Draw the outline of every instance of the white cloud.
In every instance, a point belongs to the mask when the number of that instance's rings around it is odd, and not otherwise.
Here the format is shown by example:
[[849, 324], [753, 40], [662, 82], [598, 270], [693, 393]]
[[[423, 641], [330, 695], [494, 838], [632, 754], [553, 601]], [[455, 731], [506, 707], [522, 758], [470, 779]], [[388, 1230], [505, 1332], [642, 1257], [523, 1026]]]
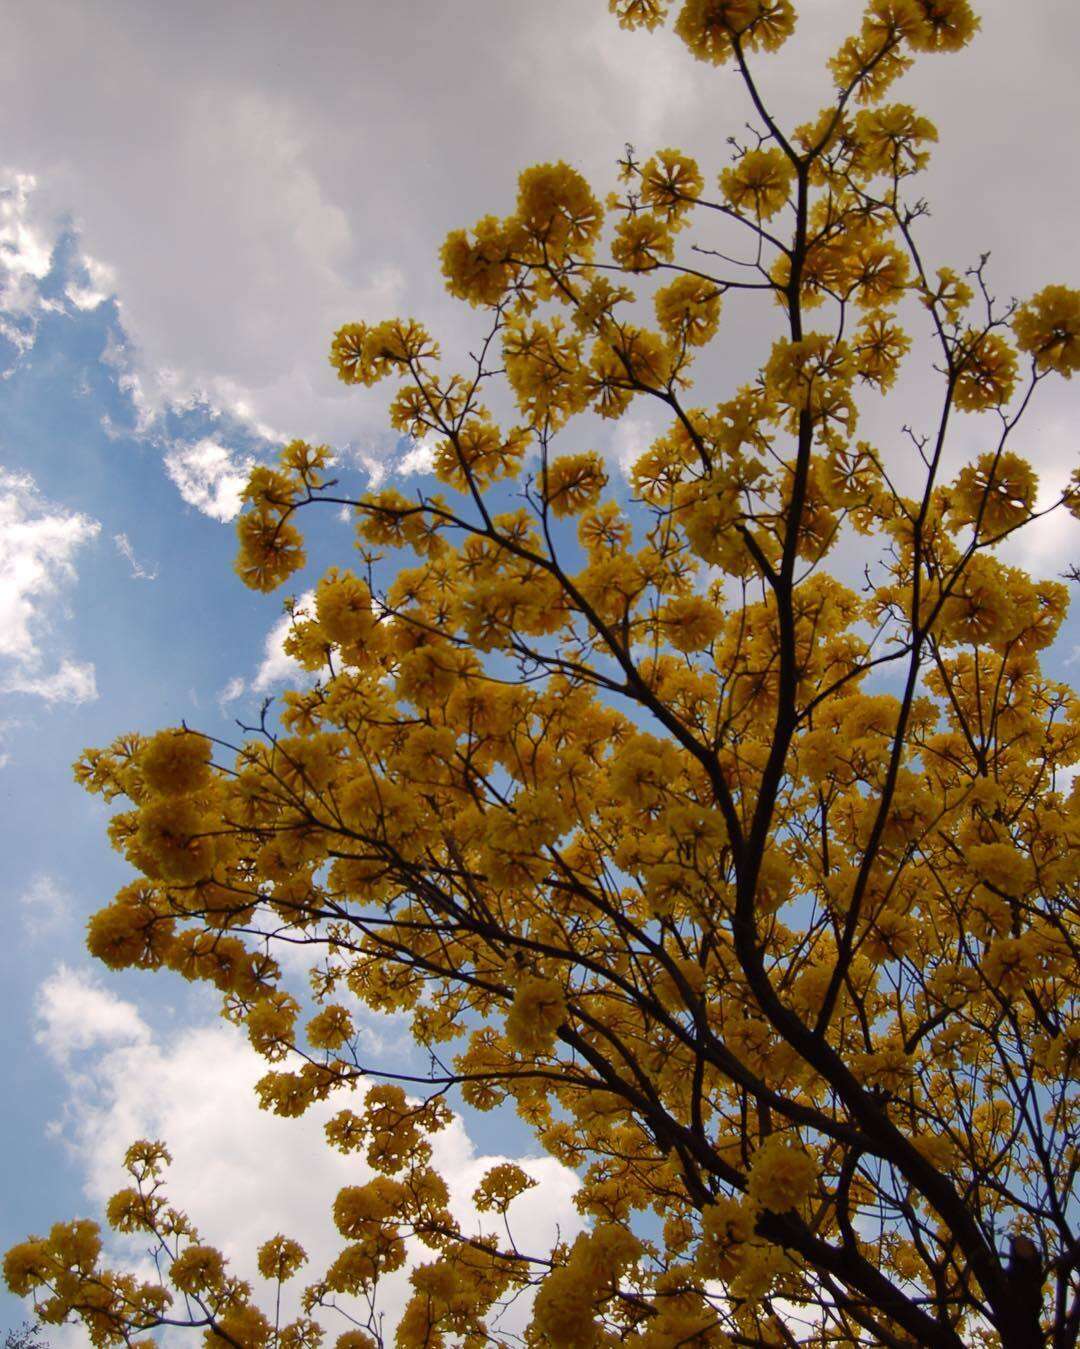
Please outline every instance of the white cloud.
[[241, 697], [247, 689], [247, 682], [241, 675], [231, 678], [217, 696], [217, 703], [222, 707], [227, 703], [234, 701]]
[[367, 491], [376, 491], [383, 485], [389, 474], [389, 465], [386, 459], [363, 452], [356, 452], [353, 456], [356, 462], [368, 474]]
[[143, 566], [136, 557], [133, 547], [125, 534], [121, 532], [112, 536], [118, 552], [128, 561], [131, 568], [132, 579], [152, 581], [157, 579], [158, 572], [156, 566], [149, 568]]
[[[41, 283], [51, 270], [54, 248], [59, 238], [60, 226], [41, 204], [38, 178], [33, 174], [0, 167], [0, 332], [14, 347], [18, 359], [33, 347], [41, 314], [51, 311], [64, 311], [63, 301], [42, 295]], [[74, 275], [63, 291], [71, 306], [83, 310], [95, 308], [115, 292], [115, 271], [91, 256], [76, 252], [73, 261]], [[10, 368], [2, 373], [4, 377], [11, 373]]]
[[[196, 1222], [204, 1239], [220, 1245], [241, 1275], [265, 1290], [254, 1268], [254, 1248], [278, 1231], [297, 1237], [312, 1259], [305, 1273], [315, 1278], [341, 1246], [329, 1216], [333, 1198], [342, 1185], [362, 1183], [371, 1174], [362, 1159], [330, 1151], [322, 1132], [326, 1119], [349, 1103], [344, 1093], [314, 1107], [299, 1120], [281, 1119], [257, 1108], [253, 1086], [267, 1068], [237, 1028], [220, 1022], [189, 1026], [168, 1036], [155, 1035], [136, 1009], [84, 973], [61, 966], [41, 989], [38, 1005], [38, 1040], [63, 1074], [69, 1094], [68, 1108], [57, 1130], [83, 1173], [85, 1194], [98, 1205], [125, 1182], [119, 1163], [127, 1144], [140, 1137], [164, 1139], [173, 1157], [167, 1181], [168, 1197]], [[584, 1226], [571, 1201], [578, 1182], [573, 1173], [548, 1157], [520, 1160], [539, 1185], [518, 1200], [511, 1212], [514, 1236], [522, 1250], [548, 1250], [558, 1232], [570, 1238]], [[457, 1117], [450, 1128], [432, 1137], [434, 1164], [451, 1184], [453, 1213], [470, 1232], [491, 1224], [475, 1213], [469, 1196], [484, 1172], [505, 1157], [480, 1155]], [[406, 1294], [401, 1274], [388, 1279], [381, 1295], [391, 1326]], [[523, 1309], [513, 1312], [519, 1329]]]
[[422, 440], [414, 441], [411, 447], [394, 465], [394, 472], [401, 475], [426, 474], [432, 470], [434, 463], [434, 455], [437, 442], [435, 436], [429, 436]]
[[241, 495], [252, 461], [249, 457], [239, 456], [209, 437], [194, 444], [173, 446], [167, 453], [164, 460], [167, 473], [179, 490], [183, 500], [212, 518], [225, 522], [232, 520], [242, 507]]
[[[1018, 530], [999, 548], [1002, 559], [1022, 567], [1037, 577], [1059, 577], [1067, 565], [1080, 555], [1080, 522], [1060, 506], [1038, 522]], [[1044, 421], [1032, 446], [1020, 446], [1018, 452], [1032, 462], [1039, 474], [1039, 488], [1035, 505], [1036, 510], [1046, 510], [1057, 502], [1068, 485], [1075, 462], [1075, 431], [1071, 421]]]
[[[402, 477], [430, 473], [434, 462], [434, 452], [438, 441], [435, 436], [430, 435], [423, 440], [414, 440], [407, 452], [395, 458], [391, 451], [383, 454], [354, 450], [347, 458], [368, 474], [366, 490], [373, 492], [378, 490], [392, 477]], [[351, 510], [346, 506], [341, 509], [340, 518], [344, 521], [352, 520]]]
[[648, 417], [636, 413], [625, 415], [615, 424], [610, 434], [608, 456], [613, 459], [622, 474], [628, 477], [632, 465], [649, 447], [659, 433], [659, 426]]
[[43, 872], [33, 877], [27, 887], [17, 898], [22, 912], [22, 926], [29, 936], [36, 940], [57, 932], [69, 922], [71, 915], [71, 896], [55, 877]]
[[[264, 641], [262, 660], [249, 680], [241, 675], [232, 677], [217, 696], [219, 706], [235, 701], [247, 694], [267, 695], [286, 682], [306, 682], [310, 677], [300, 664], [285, 652], [284, 645], [292, 624], [292, 617], [287, 611], [273, 624]], [[296, 610], [312, 610], [316, 593], [309, 589], [298, 598], [294, 606]]]
[[33, 631], [39, 602], [55, 594], [61, 585], [75, 579], [73, 554], [99, 532], [100, 525], [83, 514], [49, 509], [41, 500], [33, 478], [0, 470], [0, 655], [25, 659], [25, 653], [36, 651]]
[[[39, 172], [42, 219], [75, 208], [88, 255], [114, 263], [125, 325], [132, 336], [132, 387], [151, 412], [198, 395], [261, 426], [342, 444], [385, 426], [385, 390], [342, 390], [324, 359], [330, 335], [342, 322], [399, 312], [421, 316], [438, 336], [453, 370], [483, 336], [479, 320], [444, 293], [436, 257], [447, 230], [512, 207], [517, 170], [529, 163], [567, 157], [604, 192], [627, 139], [643, 158], [659, 145], [678, 144], [698, 156], [709, 178], [725, 163], [725, 134], [741, 134], [749, 109], [737, 81], [693, 61], [670, 32], [651, 36], [621, 32], [603, 8], [556, 0], [540, 8], [470, 0], [481, 23], [462, 23], [455, 6], [432, 8], [419, 47], [409, 6], [335, 7], [313, 37], [284, 0], [267, 0], [256, 39], [237, 10], [194, 0], [178, 24], [131, 27], [122, 0], [106, 0], [86, 14], [59, 0], [36, 0], [6, 37], [12, 97], [5, 132], [9, 155]], [[1074, 122], [1080, 93], [1069, 66], [1080, 9], [1026, 26], [1018, 41], [1011, 0], [982, 0], [983, 31], [969, 52], [918, 63], [898, 96], [918, 104], [942, 130], [925, 188], [935, 215], [919, 224], [926, 256], [964, 266], [982, 249], [991, 249], [996, 292], [1027, 294], [1071, 267], [1079, 180], [1057, 172], [1056, 148], [1040, 128]], [[766, 99], [793, 123], [814, 114], [830, 84], [823, 64], [855, 14], [848, 0], [816, 0], [812, 24], [759, 70]], [[16, 251], [30, 280], [46, 264], [48, 239], [26, 207], [34, 180], [24, 173], [10, 198]], [[778, 313], [754, 302], [748, 326], [733, 300], [727, 312], [734, 344], [752, 350]], [[1008, 162], [1011, 188], [972, 233], [971, 188], [997, 179], [1001, 162]], [[87, 260], [86, 303], [111, 288]], [[302, 45], [319, 59], [297, 65], [288, 54]], [[709, 394], [704, 402], [729, 393], [727, 369]], [[59, 63], [68, 74], [61, 89], [44, 76]], [[218, 36], [209, 58], [200, 37], [209, 24]], [[1045, 389], [1043, 401], [1066, 407], [1063, 392]], [[450, 66], [460, 75], [448, 84], [439, 74]], [[482, 154], [472, 131], [484, 125]], [[484, 117], [492, 105], [508, 115]]]
[[114, 268], [85, 254], [80, 260], [86, 276], [85, 282], [72, 281], [66, 287], [65, 294], [75, 307], [82, 310], [94, 309], [115, 294], [116, 273]]
[[49, 674], [38, 671], [16, 668], [0, 677], [0, 692], [24, 694], [38, 697], [49, 703], [57, 702], [79, 704], [96, 700], [98, 696], [95, 667], [92, 663], [75, 662], [65, 658], [61, 660], [59, 668]]
[[[736, 81], [693, 61], [670, 32], [651, 37], [619, 31], [602, 5], [586, 12], [579, 0], [552, 0], [541, 9], [470, 0], [483, 22], [462, 24], [453, 5], [425, 15], [425, 42], [418, 47], [408, 6], [334, 9], [312, 38], [285, 0], [268, 0], [254, 40], [237, 11], [194, 0], [176, 25], [131, 27], [121, 0], [103, 0], [90, 17], [58, 0], [36, 0], [7, 37], [12, 100], [5, 131], [9, 153], [40, 175], [19, 174], [8, 193], [5, 229], [31, 291], [47, 261], [52, 235], [38, 223], [77, 208], [87, 281], [73, 291], [86, 304], [115, 288], [131, 340], [124, 380], [144, 419], [200, 396], [277, 440], [278, 430], [342, 444], [385, 427], [385, 390], [341, 389], [324, 358], [331, 333], [343, 322], [401, 312], [427, 320], [454, 370], [483, 337], [480, 319], [444, 294], [437, 253], [447, 230], [512, 207], [517, 170], [537, 160], [571, 158], [603, 193], [628, 138], [643, 158], [659, 145], [678, 144], [697, 155], [710, 178], [726, 159], [725, 134], [740, 134], [749, 109]], [[962, 266], [992, 248], [997, 293], [1025, 295], [1071, 267], [1079, 180], [1057, 172], [1056, 148], [1040, 131], [1046, 121], [1070, 125], [1080, 93], [1067, 64], [1080, 9], [1017, 33], [1011, 0], [982, 0], [983, 31], [970, 51], [948, 59], [950, 79], [941, 81], [939, 59], [920, 61], [898, 95], [921, 106], [942, 130], [925, 188], [935, 214], [920, 225], [925, 255]], [[787, 121], [803, 120], [817, 109], [830, 84], [822, 63], [853, 17], [850, 2], [817, 0], [813, 19], [778, 56], [759, 62], [763, 90]], [[740, 350], [754, 352], [779, 315], [756, 297], [744, 313], [732, 298], [723, 330]], [[972, 233], [970, 186], [992, 181], [1004, 160], [1013, 186]], [[233, 508], [229, 492], [193, 469], [181, 475], [199, 504], [220, 518]], [[726, 363], [713, 380], [703, 402], [728, 395], [733, 369]], [[288, 52], [313, 42], [318, 61], [290, 65]], [[1040, 402], [1067, 409], [1064, 391], [1046, 386]], [[43, 76], [59, 62], [69, 74], [61, 90]], [[211, 24], [219, 38], [209, 59], [199, 36]], [[477, 119], [484, 125], [483, 154], [474, 150]], [[461, 74], [449, 85], [438, 76], [449, 64]], [[482, 119], [490, 105], [506, 109], [507, 117]], [[977, 88], [996, 88], [999, 99], [975, 98]], [[424, 210], [416, 209], [418, 178], [424, 179]], [[115, 287], [97, 258], [115, 264]], [[381, 474], [379, 455], [363, 466]]]
[[15, 718], [0, 719], [0, 770], [11, 761], [11, 755], [6, 748], [6, 739], [10, 732], [18, 728], [21, 723]]
[[37, 695], [49, 701], [84, 702], [96, 697], [94, 665], [65, 658], [51, 671], [43, 644], [51, 629], [54, 610], [65, 591], [77, 580], [74, 558], [100, 531], [99, 523], [84, 514], [53, 506], [42, 499], [32, 478], [0, 470], [0, 691]]
[[[306, 673], [296, 660], [285, 652], [284, 644], [292, 625], [292, 616], [286, 612], [275, 624], [266, 637], [264, 648], [264, 656], [250, 684], [251, 691], [265, 694], [288, 680], [303, 679]], [[297, 609], [314, 607], [314, 591], [310, 590], [298, 598]]]
[[122, 1045], [145, 1045], [150, 1039], [149, 1029], [133, 1004], [123, 1001], [93, 976], [61, 964], [40, 988], [36, 1008], [35, 1040], [61, 1068], [70, 1065], [75, 1056], [95, 1048], [115, 1048]]
[[31, 219], [30, 203], [37, 183], [34, 175], [3, 170], [0, 177], [0, 231], [0, 308], [10, 313], [25, 313], [38, 305], [39, 299], [35, 283], [47, 274], [51, 261], [52, 240], [39, 224]]

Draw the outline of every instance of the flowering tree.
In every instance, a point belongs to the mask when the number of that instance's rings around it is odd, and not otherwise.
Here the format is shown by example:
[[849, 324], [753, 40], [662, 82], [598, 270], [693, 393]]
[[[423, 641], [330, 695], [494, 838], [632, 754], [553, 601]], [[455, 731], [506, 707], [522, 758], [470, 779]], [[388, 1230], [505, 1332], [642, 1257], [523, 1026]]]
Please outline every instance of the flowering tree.
[[[485, 338], [463, 374], [444, 374], [434, 340], [414, 320], [347, 324], [330, 358], [347, 384], [399, 380], [390, 420], [401, 433], [432, 440], [441, 494], [343, 496], [327, 478], [328, 450], [297, 441], [251, 475], [239, 529], [241, 578], [268, 592], [304, 565], [299, 513], [326, 502], [356, 515], [359, 562], [322, 578], [311, 611], [296, 610], [288, 650], [318, 678], [232, 747], [183, 727], [85, 754], [76, 771], [89, 790], [126, 801], [110, 836], [141, 876], [90, 922], [89, 949], [112, 967], [168, 968], [219, 987], [224, 1011], [273, 1065], [257, 1088], [263, 1107], [289, 1117], [336, 1095], [328, 1145], [365, 1154], [376, 1178], [338, 1194], [333, 1215], [346, 1245], [302, 1293], [303, 1316], [280, 1326], [163, 1196], [164, 1146], [137, 1142], [108, 1221], [154, 1246], [162, 1277], [149, 1283], [105, 1268], [94, 1224], [65, 1223], [7, 1253], [5, 1278], [50, 1324], [76, 1314], [103, 1345], [167, 1324], [204, 1326], [211, 1344], [314, 1346], [340, 1306], [365, 1309], [341, 1349], [382, 1345], [379, 1282], [414, 1260], [395, 1345], [510, 1344], [499, 1307], [530, 1292], [529, 1345], [1075, 1346], [1080, 1328], [1075, 1224], [1077, 973], [1080, 794], [1062, 774], [1080, 759], [1080, 703], [1039, 667], [1066, 611], [1066, 588], [1003, 563], [997, 546], [1041, 517], [1032, 467], [1011, 448], [1015, 428], [1042, 380], [1080, 367], [1080, 293], [1051, 285], [1020, 306], [995, 303], [980, 266], [963, 275], [924, 259], [910, 180], [926, 165], [934, 126], [885, 92], [919, 55], [961, 49], [978, 27], [966, 0], [874, 0], [830, 64], [836, 100], [807, 124], [785, 129], [771, 116], [751, 61], [786, 42], [796, 21], [790, 0], [685, 0], [674, 29], [698, 60], [737, 67], [757, 121], [753, 144], [736, 146], [713, 191], [697, 162], [674, 149], [627, 159], [607, 208], [565, 163], [526, 170], [513, 213], [449, 235], [441, 257], [448, 290], [486, 317]], [[497, 1165], [475, 1195], [490, 1232], [456, 1224], [429, 1143], [459, 1099], [482, 1111], [512, 1104], [551, 1155], [578, 1171], [586, 1233], [548, 1250], [522, 1249], [513, 1238], [514, 1199], [533, 1182], [515, 1165]], [[749, 384], [691, 396], [693, 367], [740, 291], [760, 292], [777, 330]], [[887, 394], [910, 347], [904, 316], [937, 370], [937, 405], [888, 452], [857, 436], [857, 398]], [[661, 411], [668, 426], [631, 468], [631, 494], [609, 491], [604, 458], [578, 448], [591, 417], [617, 419], [637, 400]], [[431, 1072], [397, 1079], [360, 1055], [356, 1006], [406, 1014]], [[318, 947], [311, 1016], [284, 985], [272, 952], [283, 941]], [[956, 472], [946, 437], [959, 414], [982, 414], [986, 451]], [[299, 1245], [280, 1236], [257, 1253], [263, 1277], [286, 1280], [305, 1262]], [[854, 536], [869, 563], [859, 591], [828, 574], [822, 562]], [[662, 0], [610, 0], [620, 25], [652, 30], [666, 22]], [[511, 392], [517, 424], [501, 427], [481, 400]], [[1080, 513], [1078, 477], [1052, 508]]]
[[29, 1323], [25, 1323], [17, 1330], [10, 1330], [5, 1334], [4, 1349], [47, 1349], [46, 1345], [38, 1337], [40, 1333], [40, 1327]]

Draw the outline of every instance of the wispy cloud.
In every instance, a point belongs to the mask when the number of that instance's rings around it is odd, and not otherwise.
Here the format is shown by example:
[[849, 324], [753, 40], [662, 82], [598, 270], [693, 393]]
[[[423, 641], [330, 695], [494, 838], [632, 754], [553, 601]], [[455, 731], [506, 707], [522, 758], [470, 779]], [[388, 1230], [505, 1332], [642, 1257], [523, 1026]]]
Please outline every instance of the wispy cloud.
[[10, 733], [18, 728], [21, 723], [15, 718], [0, 719], [0, 769], [4, 768], [11, 760], [11, 755], [7, 747], [7, 738]]
[[137, 559], [132, 546], [126, 535], [122, 532], [114, 535], [113, 539], [118, 551], [128, 562], [131, 568], [132, 579], [152, 581], [156, 580], [158, 575], [157, 567], [146, 568]]
[[[238, 700], [246, 694], [266, 695], [287, 682], [308, 681], [310, 677], [300, 664], [285, 652], [285, 645], [293, 620], [290, 613], [285, 613], [274, 624], [265, 638], [262, 659], [250, 679], [240, 676], [232, 677], [218, 695], [217, 700], [220, 706]], [[313, 609], [315, 599], [314, 590], [309, 590], [299, 597], [294, 607], [296, 611]]]
[[384, 483], [389, 475], [390, 467], [386, 459], [362, 452], [358, 452], [354, 456], [356, 462], [368, 475], [367, 490], [376, 492]]
[[35, 670], [15, 668], [0, 677], [0, 692], [33, 695], [49, 703], [58, 702], [79, 704], [96, 700], [98, 696], [95, 666], [88, 662], [79, 662], [63, 659], [57, 669], [51, 673]]
[[223, 708], [227, 704], [240, 698], [247, 689], [247, 682], [241, 675], [231, 678], [217, 696], [218, 705]]
[[61, 883], [52, 875], [42, 872], [33, 877], [26, 889], [19, 895], [18, 902], [21, 910], [22, 926], [32, 939], [40, 939], [58, 932], [69, 922], [71, 915], [71, 896]]

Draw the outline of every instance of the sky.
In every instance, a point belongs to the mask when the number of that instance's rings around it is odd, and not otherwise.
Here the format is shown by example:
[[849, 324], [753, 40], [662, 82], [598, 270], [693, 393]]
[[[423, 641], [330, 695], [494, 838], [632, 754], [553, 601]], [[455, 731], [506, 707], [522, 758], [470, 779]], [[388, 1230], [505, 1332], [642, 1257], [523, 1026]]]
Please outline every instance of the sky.
[[[602, 0], [422, 0], [163, 4], [160, 0], [0, 4], [5, 125], [0, 164], [0, 831], [3, 844], [0, 1044], [8, 1067], [7, 1105], [0, 1122], [0, 1246], [66, 1217], [98, 1215], [127, 1142], [140, 1135], [167, 1137], [175, 1156], [173, 1190], [210, 1237], [238, 1251], [283, 1229], [329, 1252], [328, 1206], [338, 1186], [357, 1179], [357, 1162], [325, 1154], [317, 1118], [281, 1122], [256, 1111], [250, 1085], [261, 1069], [241, 1037], [215, 1017], [216, 999], [168, 974], [117, 976], [96, 967], [82, 948], [85, 921], [127, 877], [104, 837], [108, 810], [74, 786], [69, 766], [83, 747], [185, 720], [223, 733], [296, 677], [282, 651], [281, 597], [248, 593], [232, 575], [233, 521], [246, 468], [294, 435], [332, 445], [344, 482], [356, 491], [383, 480], [411, 486], [424, 458], [387, 428], [382, 394], [340, 386], [325, 360], [331, 334], [345, 320], [419, 316], [460, 360], [478, 337], [477, 317], [444, 294], [435, 259], [446, 231], [512, 208], [517, 171], [535, 161], [566, 159], [606, 191], [624, 147], [680, 146], [716, 173], [748, 114], [732, 74], [695, 64], [673, 39], [620, 32]], [[921, 235], [934, 265], [970, 266], [987, 251], [996, 294], [1025, 297], [1051, 281], [1075, 285], [1080, 191], [1070, 148], [1080, 112], [1073, 56], [1080, 46], [1080, 8], [1067, 1], [985, 0], [982, 33], [967, 53], [918, 66], [895, 93], [935, 120], [942, 135], [922, 187], [934, 210]], [[462, 1217], [479, 1174], [497, 1157], [521, 1157], [544, 1184], [520, 1201], [523, 1234], [574, 1233], [573, 1175], [539, 1153], [515, 1120], [463, 1113], [439, 1143]], [[825, 101], [824, 59], [858, 20], [850, 0], [805, 0], [797, 39], [762, 68], [767, 97], [784, 118], [804, 120]], [[1076, 465], [1074, 389], [1047, 380], [1022, 441], [1049, 491]], [[766, 354], [776, 320], [735, 308], [708, 373], [719, 399], [734, 385], [739, 362]], [[1077, 556], [1076, 531], [1063, 523], [1041, 527], [1014, 560], [1046, 576]], [[311, 563], [291, 588], [300, 592], [349, 551], [349, 529], [327, 510], [309, 539]], [[636, 412], [597, 444], [621, 465], [660, 428]], [[878, 414], [883, 437], [922, 414], [929, 392], [916, 380], [902, 387], [906, 411]], [[399, 1025], [370, 1021], [372, 1053], [409, 1054]], [[1053, 659], [1065, 675], [1080, 643], [1074, 617]], [[24, 1308], [0, 1296], [0, 1331], [23, 1320]], [[980, 449], [977, 418], [961, 429], [957, 455]], [[55, 1344], [84, 1345], [75, 1329], [50, 1336]]]

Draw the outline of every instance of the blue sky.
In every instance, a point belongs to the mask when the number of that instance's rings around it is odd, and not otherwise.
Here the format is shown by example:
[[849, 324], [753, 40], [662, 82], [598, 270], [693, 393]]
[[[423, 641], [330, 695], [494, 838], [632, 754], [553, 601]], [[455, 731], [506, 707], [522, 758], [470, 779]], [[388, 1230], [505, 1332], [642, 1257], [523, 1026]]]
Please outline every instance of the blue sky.
[[[434, 257], [446, 230], [510, 207], [517, 169], [539, 159], [570, 158], [606, 189], [626, 139], [644, 150], [673, 143], [721, 165], [715, 127], [736, 131], [746, 118], [730, 81], [689, 62], [672, 43], [617, 32], [600, 0], [551, 0], [545, 8], [478, 1], [329, 5], [315, 26], [286, 0], [267, 0], [253, 29], [248, 4], [40, 1], [8, 15], [0, 72], [11, 101], [0, 174], [0, 827], [4, 849], [1, 1037], [11, 1083], [0, 1127], [0, 1245], [62, 1217], [93, 1213], [113, 1186], [118, 1153], [137, 1133], [162, 1131], [175, 1146], [177, 1192], [216, 1237], [240, 1245], [296, 1221], [315, 1251], [329, 1241], [324, 1209], [347, 1173], [317, 1154], [317, 1126], [254, 1118], [247, 1051], [214, 1018], [215, 1000], [171, 976], [104, 975], [82, 951], [84, 921], [127, 877], [104, 837], [107, 808], [75, 787], [69, 765], [84, 746], [186, 720], [223, 733], [290, 677], [279, 649], [281, 597], [248, 593], [232, 575], [232, 518], [245, 463], [295, 435], [332, 443], [354, 487], [409, 468], [408, 450], [386, 428], [383, 403], [334, 384], [324, 353], [340, 322], [398, 312], [427, 317], [450, 353], [468, 351], [477, 331], [442, 292]], [[1061, 171], [1058, 129], [1076, 126], [1080, 99], [1070, 63], [1080, 40], [1080, 9], [1065, 0], [1043, 0], [1019, 26], [1011, 0], [983, 4], [984, 34], [968, 54], [914, 77], [903, 93], [937, 120], [943, 137], [924, 190], [935, 205], [926, 236], [936, 262], [966, 266], [990, 248], [998, 293], [1027, 295], [1052, 280], [1077, 285], [1074, 243], [1080, 185]], [[776, 101], [806, 114], [819, 104], [821, 62], [858, 13], [848, 0], [816, 0], [794, 53], [772, 66]], [[1050, 484], [1076, 464], [1074, 390], [1058, 381], [1031, 414], [1026, 448]], [[466, 1183], [487, 1155], [532, 1151], [517, 1122], [500, 1117], [456, 1125], [443, 1159]], [[545, 1162], [543, 1195], [525, 1215], [531, 1231], [573, 1230], [572, 1178]], [[351, 532], [327, 509], [309, 536], [311, 564], [295, 591], [347, 556]], [[1076, 555], [1076, 530], [1044, 527], [1016, 560], [1050, 575]], [[652, 425], [637, 416], [598, 444], [616, 462], [646, 444]], [[721, 340], [722, 358], [735, 364], [768, 331], [750, 316]], [[282, 1181], [268, 1202], [260, 1177], [307, 1169], [310, 1194]], [[1072, 617], [1053, 661], [1062, 674], [1080, 642], [1080, 618]], [[395, 1026], [372, 1026], [373, 1048], [405, 1053]], [[962, 427], [958, 454], [981, 449], [978, 426]], [[1, 1294], [0, 1334], [23, 1310]], [[196, 1107], [199, 1084], [220, 1103], [210, 1115]]]

